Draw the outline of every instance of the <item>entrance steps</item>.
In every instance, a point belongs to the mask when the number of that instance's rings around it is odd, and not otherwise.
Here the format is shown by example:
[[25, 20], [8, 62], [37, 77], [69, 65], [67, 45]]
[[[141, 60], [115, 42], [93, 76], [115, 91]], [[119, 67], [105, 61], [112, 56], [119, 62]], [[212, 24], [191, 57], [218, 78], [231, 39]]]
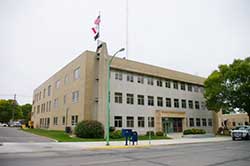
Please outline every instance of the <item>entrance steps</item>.
[[178, 139], [183, 138], [183, 133], [182, 132], [179, 132], [175, 133], [168, 133], [167, 136], [173, 139]]

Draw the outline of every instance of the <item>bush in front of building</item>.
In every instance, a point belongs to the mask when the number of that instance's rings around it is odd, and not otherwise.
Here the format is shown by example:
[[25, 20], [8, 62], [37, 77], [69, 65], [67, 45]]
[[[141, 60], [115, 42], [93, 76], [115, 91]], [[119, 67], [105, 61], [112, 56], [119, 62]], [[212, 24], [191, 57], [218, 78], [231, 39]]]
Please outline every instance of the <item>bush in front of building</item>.
[[206, 132], [206, 131], [202, 129], [192, 128], [193, 129], [188, 129], [184, 130], [183, 134], [185, 135], [196, 134], [205, 134]]
[[110, 133], [110, 138], [115, 139], [123, 138], [122, 137], [122, 131], [120, 130], [116, 130]]
[[76, 125], [74, 132], [77, 137], [84, 138], [103, 138], [104, 136], [104, 128], [102, 124], [100, 122], [96, 121], [89, 120], [85, 120], [80, 122]]
[[165, 134], [161, 131], [157, 131], [156, 134], [156, 136], [163, 136]]
[[148, 135], [154, 136], [154, 131], [147, 131], [146, 134], [146, 136], [150, 136]]

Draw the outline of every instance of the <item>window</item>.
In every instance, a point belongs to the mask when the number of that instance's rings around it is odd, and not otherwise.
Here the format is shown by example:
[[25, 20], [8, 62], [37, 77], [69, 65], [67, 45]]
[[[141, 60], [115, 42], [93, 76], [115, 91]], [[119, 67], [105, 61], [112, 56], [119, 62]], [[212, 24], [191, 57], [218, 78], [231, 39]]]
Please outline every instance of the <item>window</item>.
[[54, 117], [53, 120], [53, 125], [58, 125], [58, 117]]
[[115, 103], [122, 103], [122, 93], [115, 92]]
[[79, 91], [76, 91], [72, 92], [72, 102], [75, 103], [79, 101]]
[[76, 125], [78, 122], [78, 115], [73, 115], [71, 118], [71, 122], [72, 126]]
[[63, 99], [64, 102], [62, 103], [66, 104], [67, 99], [67, 95], [64, 95], [64, 101]]
[[194, 127], [194, 119], [193, 118], [189, 118], [189, 125], [190, 127]]
[[[208, 119], [208, 126], [212, 126], [212, 119]], [[235, 127], [235, 124], [234, 125]]]
[[134, 95], [132, 94], [127, 94], [127, 104], [134, 104]]
[[128, 116], [127, 118], [126, 116], [127, 127], [134, 127], [134, 117], [132, 117]]
[[114, 123], [115, 127], [122, 127], [122, 116], [115, 116], [114, 119]]
[[137, 95], [138, 105], [144, 105], [144, 96], [142, 95]]
[[48, 88], [48, 96], [52, 95], [51, 94], [51, 85], [49, 85]]
[[206, 119], [202, 119], [202, 126], [207, 126], [207, 124]]
[[65, 86], [69, 81], [69, 76], [67, 75], [65, 75], [64, 82]]
[[161, 80], [157, 80], [157, 86], [162, 87], [162, 81]]
[[75, 69], [73, 74], [74, 80], [76, 80], [80, 79], [80, 67], [76, 68], [78, 69]]
[[56, 84], [56, 88], [59, 88], [60, 86], [60, 80], [57, 80], [55, 84]]
[[149, 77], [147, 79], [148, 85], [154, 85], [154, 81], [153, 78]]
[[41, 100], [41, 90], [39, 93], [39, 100]]
[[116, 73], [115, 71], [115, 79], [118, 80], [122, 80], [123, 76], [122, 73], [117, 71]]
[[204, 93], [204, 88], [202, 87], [200, 87], [200, 92], [203, 93]]
[[48, 111], [50, 112], [51, 110], [51, 101], [49, 101]]
[[194, 86], [194, 92], [198, 92], [198, 86]]
[[41, 113], [40, 112], [40, 105], [38, 105], [37, 108], [37, 114]]
[[130, 82], [134, 82], [134, 78], [132, 74], [127, 74], [127, 81]]
[[174, 99], [174, 106], [175, 108], [179, 108], [179, 99]]
[[163, 107], [163, 98], [161, 97], [157, 97], [157, 106], [162, 107]]
[[195, 101], [195, 109], [200, 109], [199, 101]]
[[44, 87], [43, 94], [43, 98], [45, 98], [46, 94], [46, 89]]
[[181, 90], [185, 90], [184, 91], [186, 90], [185, 83], [183, 82], [181, 82]]
[[166, 80], [165, 85], [166, 88], [171, 88], [171, 81], [170, 80]]
[[58, 103], [59, 105], [58, 100], [58, 98], [54, 99], [54, 108], [58, 108]]
[[48, 110], [49, 108], [48, 109], [49, 105], [49, 102], [46, 102], [46, 112], [50, 111]]
[[188, 84], [188, 91], [192, 92], [192, 85], [190, 84]]
[[186, 108], [186, 100], [184, 99], [181, 100], [182, 108]]
[[200, 118], [196, 118], [196, 126], [201, 126]]
[[189, 109], [193, 109], [193, 101], [191, 100], [188, 101], [189, 107]]
[[142, 76], [138, 76], [137, 78], [137, 82], [143, 84], [144, 84], [144, 77]]
[[204, 110], [205, 110], [206, 106], [205, 108], [205, 102], [201, 102], [201, 109]]
[[150, 106], [154, 106], [154, 97], [152, 96], [148, 96], [148, 105]]
[[65, 116], [63, 116], [62, 119], [62, 125], [65, 125]]
[[138, 117], [138, 127], [145, 127], [145, 123], [143, 122], [145, 122], [144, 117]]
[[173, 82], [174, 89], [178, 89], [178, 82], [176, 81]]
[[171, 107], [171, 98], [166, 98], [166, 107]]
[[148, 117], [148, 127], [154, 127], [154, 117]]

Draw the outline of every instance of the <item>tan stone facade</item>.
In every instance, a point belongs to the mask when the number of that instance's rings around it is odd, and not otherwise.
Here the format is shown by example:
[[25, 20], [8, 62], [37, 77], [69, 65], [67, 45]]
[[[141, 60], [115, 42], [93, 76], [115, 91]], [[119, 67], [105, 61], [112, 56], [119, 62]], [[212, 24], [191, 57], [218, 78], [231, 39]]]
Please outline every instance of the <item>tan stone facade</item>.
[[247, 114], [246, 113], [230, 114], [222, 114], [220, 111], [218, 114], [219, 121], [218, 123], [219, 127], [225, 127], [226, 124], [228, 128], [231, 129], [237, 126], [244, 125], [248, 125], [250, 124], [249, 122], [249, 118]]

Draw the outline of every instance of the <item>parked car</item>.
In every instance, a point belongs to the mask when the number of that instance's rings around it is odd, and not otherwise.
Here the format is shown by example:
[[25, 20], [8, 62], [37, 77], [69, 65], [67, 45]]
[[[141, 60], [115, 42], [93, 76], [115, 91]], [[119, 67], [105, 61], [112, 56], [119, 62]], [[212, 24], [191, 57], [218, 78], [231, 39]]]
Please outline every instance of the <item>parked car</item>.
[[11, 124], [10, 122], [10, 127], [21, 127], [22, 124], [19, 122], [12, 122]]
[[250, 126], [239, 126], [241, 127], [237, 127], [237, 128], [232, 130], [231, 137], [232, 135], [232, 140], [241, 139], [250, 139]]
[[8, 127], [8, 124], [4, 123], [0, 123], [0, 127]]

